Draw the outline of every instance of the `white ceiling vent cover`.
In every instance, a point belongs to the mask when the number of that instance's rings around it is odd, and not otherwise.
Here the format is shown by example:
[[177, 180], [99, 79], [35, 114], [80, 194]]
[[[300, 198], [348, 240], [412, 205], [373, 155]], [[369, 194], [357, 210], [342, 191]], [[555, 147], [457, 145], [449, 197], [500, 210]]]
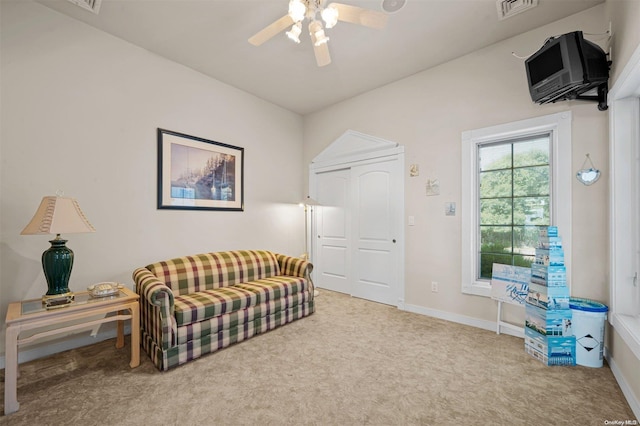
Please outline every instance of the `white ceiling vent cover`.
[[503, 20], [525, 11], [535, 7], [538, 5], [538, 0], [498, 0], [496, 3], [497, 7], [499, 20]]
[[70, 2], [84, 9], [92, 12], [96, 14], [98, 14], [100, 9], [101, 3], [102, 0], [67, 0]]

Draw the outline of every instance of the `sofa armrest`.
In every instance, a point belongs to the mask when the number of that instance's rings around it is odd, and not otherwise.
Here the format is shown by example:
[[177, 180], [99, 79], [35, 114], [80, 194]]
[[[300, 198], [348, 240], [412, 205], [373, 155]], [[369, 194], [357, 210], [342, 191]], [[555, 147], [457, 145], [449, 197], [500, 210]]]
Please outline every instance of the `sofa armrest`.
[[170, 308], [170, 312], [173, 313], [174, 301], [173, 293], [171, 289], [146, 268], [137, 268], [133, 274], [133, 279], [136, 285], [136, 293], [140, 295], [141, 299], [146, 301], [152, 305], [161, 306], [168, 304]]
[[174, 316], [174, 296], [172, 290], [161, 281], [152, 273], [147, 268], [138, 268], [133, 273], [133, 279], [135, 283], [136, 293], [140, 295], [141, 315], [141, 327], [143, 332], [149, 337], [154, 340], [157, 346], [163, 349], [167, 349], [175, 344], [177, 339], [177, 325]]
[[277, 259], [280, 267], [281, 274], [285, 275], [292, 276], [300, 277], [309, 279], [311, 273], [313, 269], [313, 265], [308, 261], [304, 259], [280, 254], [276, 254]]

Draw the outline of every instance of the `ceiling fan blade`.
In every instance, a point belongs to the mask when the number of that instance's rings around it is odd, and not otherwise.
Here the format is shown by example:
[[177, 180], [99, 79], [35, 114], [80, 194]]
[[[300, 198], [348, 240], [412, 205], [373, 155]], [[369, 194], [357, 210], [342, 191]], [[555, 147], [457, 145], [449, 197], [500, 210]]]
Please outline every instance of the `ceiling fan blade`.
[[287, 14], [266, 27], [248, 39], [249, 43], [255, 46], [259, 46], [273, 37], [285, 29], [294, 24], [293, 19]]
[[338, 11], [338, 20], [348, 22], [365, 26], [376, 29], [381, 29], [385, 27], [387, 22], [388, 17], [385, 13], [344, 4], [338, 3], [331, 3], [326, 7], [335, 7]]
[[321, 67], [325, 66], [331, 63], [331, 59], [330, 54], [327, 43], [323, 43], [318, 46], [314, 46], [314, 51], [316, 59], [317, 65]]

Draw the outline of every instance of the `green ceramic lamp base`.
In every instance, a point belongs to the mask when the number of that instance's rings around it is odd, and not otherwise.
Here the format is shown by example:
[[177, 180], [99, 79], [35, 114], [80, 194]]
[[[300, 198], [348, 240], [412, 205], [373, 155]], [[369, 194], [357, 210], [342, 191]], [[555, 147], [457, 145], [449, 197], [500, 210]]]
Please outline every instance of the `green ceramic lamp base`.
[[68, 289], [68, 284], [73, 264], [74, 256], [73, 251], [66, 246], [67, 240], [61, 239], [59, 233], [54, 240], [50, 240], [51, 247], [43, 253], [42, 258], [43, 271], [48, 285], [48, 291], [43, 297], [43, 302], [46, 306], [61, 305], [67, 304], [73, 302], [73, 293]]

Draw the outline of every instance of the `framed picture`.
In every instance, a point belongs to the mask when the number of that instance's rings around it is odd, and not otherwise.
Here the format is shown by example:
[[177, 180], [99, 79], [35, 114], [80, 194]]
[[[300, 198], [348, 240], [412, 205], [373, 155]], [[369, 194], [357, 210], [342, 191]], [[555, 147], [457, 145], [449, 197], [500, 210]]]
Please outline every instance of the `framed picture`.
[[158, 209], [222, 210], [243, 211], [244, 148], [237, 147], [180, 133], [158, 128]]

